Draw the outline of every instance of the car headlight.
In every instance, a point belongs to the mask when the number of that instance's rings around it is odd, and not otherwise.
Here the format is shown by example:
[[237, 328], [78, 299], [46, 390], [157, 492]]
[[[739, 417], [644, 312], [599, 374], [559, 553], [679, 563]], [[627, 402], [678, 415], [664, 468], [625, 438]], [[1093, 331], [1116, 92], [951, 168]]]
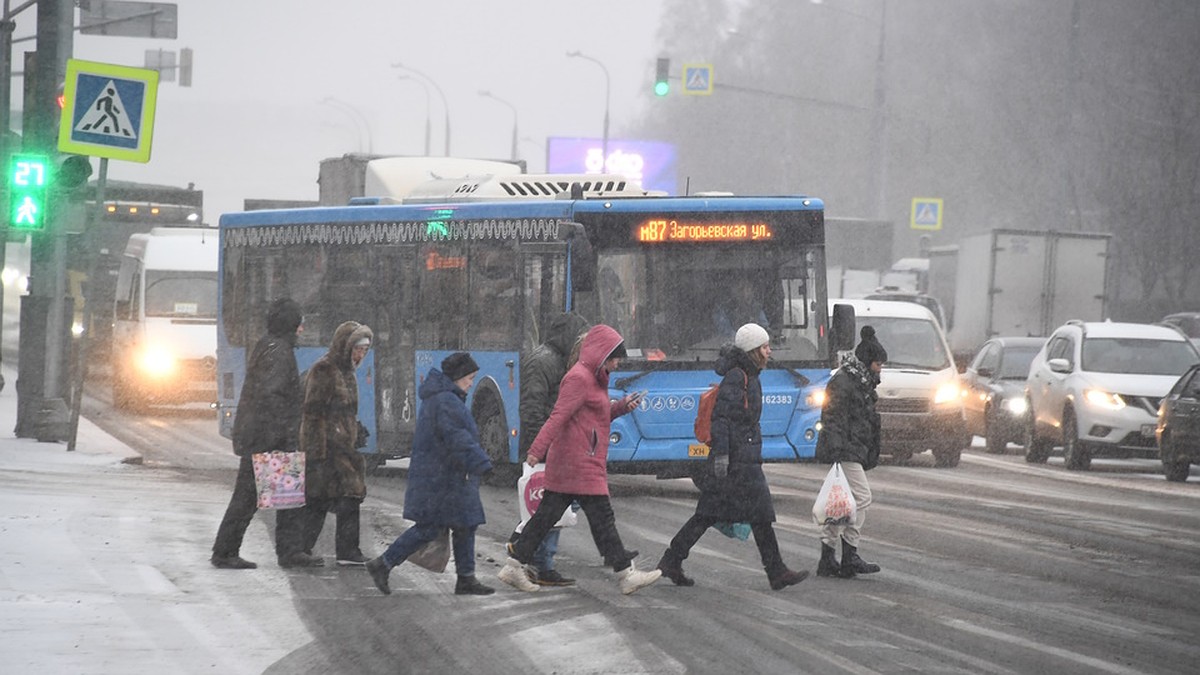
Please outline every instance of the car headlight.
[[138, 363], [141, 370], [150, 376], [159, 377], [168, 375], [176, 369], [176, 359], [174, 354], [164, 348], [155, 346], [146, 348], [141, 354]]
[[1111, 410], [1121, 410], [1127, 405], [1120, 395], [1097, 389], [1089, 389], [1084, 392], [1085, 400], [1090, 404], [1100, 408]]
[[939, 386], [934, 396], [933, 401], [934, 405], [940, 405], [959, 401], [961, 396], [960, 388], [957, 382], [950, 381], [944, 383]]
[[1014, 416], [1022, 416], [1028, 411], [1028, 403], [1026, 399], [1022, 397], [1012, 397], [1004, 400], [1002, 407]]

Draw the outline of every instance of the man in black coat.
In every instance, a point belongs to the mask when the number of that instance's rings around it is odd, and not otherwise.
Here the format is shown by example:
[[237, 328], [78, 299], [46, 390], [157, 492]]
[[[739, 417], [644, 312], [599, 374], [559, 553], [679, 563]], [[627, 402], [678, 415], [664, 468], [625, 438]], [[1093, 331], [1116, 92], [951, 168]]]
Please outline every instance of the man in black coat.
[[[556, 315], [548, 325], [543, 342], [520, 361], [520, 427], [519, 450], [520, 456], [526, 456], [533, 441], [550, 415], [558, 396], [560, 382], [567, 371], [569, 357], [576, 342], [590, 327], [589, 322], [579, 314], [572, 312]], [[546, 586], [565, 586], [575, 584], [574, 579], [564, 577], [554, 569], [553, 557], [556, 553], [561, 528], [555, 527], [546, 536], [535, 552], [533, 563], [538, 572], [534, 582]], [[520, 525], [509, 540], [515, 543], [520, 534]]]
[[[872, 494], [865, 472], [877, 465], [880, 452], [880, 418], [875, 405], [882, 366], [887, 360], [887, 352], [878, 341], [873, 326], [866, 325], [860, 331], [861, 340], [852, 357], [848, 356], [826, 386], [826, 401], [822, 412], [820, 433], [816, 450], [816, 458], [819, 462], [840, 463], [856, 504], [857, 512], [853, 523], [842, 525], [827, 524], [822, 526], [821, 555], [817, 571], [818, 576], [849, 578], [856, 575], [881, 571], [879, 565], [865, 561], [859, 557], [857, 550], [866, 509], [872, 502]], [[842, 553], [840, 565], [834, 554], [840, 538]]]
[[[257, 342], [247, 361], [246, 375], [232, 432], [233, 450], [241, 459], [232, 496], [214, 542], [211, 562], [215, 567], [229, 569], [252, 569], [257, 565], [240, 557], [240, 548], [245, 532], [257, 509], [257, 496], [252, 459], [253, 453], [297, 450], [303, 392], [301, 388], [294, 350], [302, 317], [301, 307], [292, 299], [282, 298], [272, 302], [267, 315], [267, 334]], [[276, 551], [296, 548], [282, 545], [301, 539], [300, 515], [301, 509], [287, 509], [276, 512]]]

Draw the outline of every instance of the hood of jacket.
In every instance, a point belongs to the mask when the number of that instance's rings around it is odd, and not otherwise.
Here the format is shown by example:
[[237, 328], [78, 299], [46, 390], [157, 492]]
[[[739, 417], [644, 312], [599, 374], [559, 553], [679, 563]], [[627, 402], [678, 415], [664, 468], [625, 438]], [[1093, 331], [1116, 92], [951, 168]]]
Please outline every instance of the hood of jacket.
[[423, 401], [447, 391], [453, 393], [461, 399], [465, 401], [467, 393], [462, 390], [440, 370], [432, 367], [418, 388], [418, 396]]
[[740, 368], [749, 376], [755, 376], [761, 371], [747, 352], [730, 344], [722, 347], [716, 363], [715, 372], [719, 375], [723, 376], [734, 368]]
[[296, 339], [296, 330], [301, 325], [303, 316], [300, 304], [289, 298], [280, 298], [272, 303], [267, 314], [266, 321], [268, 334], [285, 339], [294, 346]]
[[551, 321], [547, 329], [544, 343], [556, 351], [565, 358], [569, 355], [578, 336], [588, 330], [590, 324], [584, 317], [574, 312], [558, 314]]
[[603, 384], [607, 385], [608, 376], [602, 369], [603, 364], [608, 356], [623, 340], [619, 333], [614, 329], [604, 324], [596, 324], [586, 335], [581, 346], [579, 362]]
[[328, 353], [330, 361], [338, 368], [344, 370], [353, 370], [354, 366], [351, 357], [354, 343], [365, 337], [373, 341], [373, 331], [367, 326], [354, 321], [346, 321], [339, 325], [335, 330]]

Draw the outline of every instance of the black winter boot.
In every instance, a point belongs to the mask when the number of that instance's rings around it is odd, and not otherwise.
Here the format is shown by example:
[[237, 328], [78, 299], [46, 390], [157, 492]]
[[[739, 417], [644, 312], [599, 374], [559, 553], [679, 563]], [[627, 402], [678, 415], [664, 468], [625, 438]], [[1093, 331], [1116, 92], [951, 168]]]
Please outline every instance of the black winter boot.
[[458, 576], [455, 591], [455, 595], [489, 595], [494, 593], [494, 589], [479, 582], [475, 576]]
[[[849, 577], [858, 574], [867, 574], [879, 572], [881, 569], [879, 565], [865, 561], [858, 556], [856, 547], [850, 545], [843, 539], [842, 544], [843, 544], [841, 569], [843, 576]], [[849, 569], [850, 574], [846, 574]]]
[[816, 573], [820, 577], [841, 577], [841, 572], [834, 548], [822, 543], [821, 546], [821, 555]]
[[668, 551], [660, 559], [656, 568], [661, 571], [663, 576], [671, 580], [674, 585], [689, 587], [694, 585], [695, 581], [683, 572], [681, 564], [675, 561]]

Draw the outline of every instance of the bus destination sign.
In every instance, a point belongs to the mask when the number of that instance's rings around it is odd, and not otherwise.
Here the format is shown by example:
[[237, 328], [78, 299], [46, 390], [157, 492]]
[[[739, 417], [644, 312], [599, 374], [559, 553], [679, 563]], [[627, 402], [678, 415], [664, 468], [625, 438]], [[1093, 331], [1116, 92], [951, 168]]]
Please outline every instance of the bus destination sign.
[[754, 242], [771, 240], [774, 235], [771, 225], [764, 222], [738, 221], [686, 221], [678, 219], [649, 218], [635, 224], [633, 233], [636, 240], [643, 243], [664, 242]]

